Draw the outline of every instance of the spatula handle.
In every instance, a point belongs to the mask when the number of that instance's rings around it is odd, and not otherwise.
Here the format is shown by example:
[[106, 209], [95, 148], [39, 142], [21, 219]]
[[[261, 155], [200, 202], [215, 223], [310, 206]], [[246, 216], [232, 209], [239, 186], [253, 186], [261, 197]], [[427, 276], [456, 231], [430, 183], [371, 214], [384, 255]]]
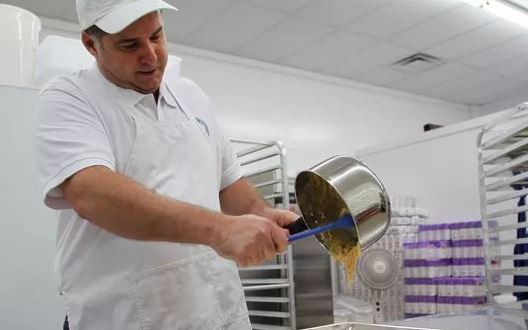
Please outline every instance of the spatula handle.
[[298, 218], [298, 219], [291, 223], [283, 227], [284, 228], [289, 230], [289, 234], [292, 235], [308, 230], [308, 228], [303, 218], [301, 217]]
[[[299, 232], [293, 233], [290, 230], [290, 235], [288, 238], [288, 242], [292, 242], [299, 239], [318, 234], [331, 230], [339, 228], [342, 228], [354, 226], [353, 218], [348, 214], [341, 217], [334, 222], [330, 223], [311, 229], [307, 229]], [[299, 221], [299, 219], [295, 221], [295, 223]], [[305, 226], [307, 228], [306, 223]]]
[[289, 236], [288, 238], [288, 242], [293, 242], [293, 241], [321, 233], [330, 230], [342, 227], [343, 225], [339, 223], [335, 222], [333, 223], [332, 223], [321, 226], [311, 229], [300, 232]]

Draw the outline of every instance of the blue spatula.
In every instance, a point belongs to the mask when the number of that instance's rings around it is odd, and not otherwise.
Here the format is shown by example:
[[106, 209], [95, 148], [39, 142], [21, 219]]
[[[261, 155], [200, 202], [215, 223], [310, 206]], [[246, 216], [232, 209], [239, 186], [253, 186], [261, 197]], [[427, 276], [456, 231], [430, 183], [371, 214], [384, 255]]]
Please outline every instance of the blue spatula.
[[352, 216], [350, 214], [346, 214], [335, 221], [331, 223], [320, 226], [312, 229], [308, 229], [294, 234], [288, 237], [288, 241], [290, 242], [307, 237], [325, 232], [331, 230], [342, 228], [351, 227], [355, 226]]

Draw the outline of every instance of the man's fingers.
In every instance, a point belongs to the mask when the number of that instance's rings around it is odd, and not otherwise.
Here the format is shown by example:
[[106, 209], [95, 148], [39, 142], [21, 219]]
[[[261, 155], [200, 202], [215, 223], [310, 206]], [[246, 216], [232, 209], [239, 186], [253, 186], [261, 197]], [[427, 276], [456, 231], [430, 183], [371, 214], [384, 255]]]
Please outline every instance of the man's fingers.
[[286, 248], [288, 243], [288, 231], [289, 230], [278, 227], [280, 228], [275, 228], [272, 233], [273, 240], [275, 244], [275, 248], [277, 253], [283, 252]]
[[267, 260], [274, 258], [276, 254], [282, 252], [286, 249], [288, 242], [288, 230], [280, 227], [272, 220], [252, 215], [238, 216], [230, 227], [226, 227], [227, 234], [223, 236], [226, 239], [220, 240], [218, 246], [215, 246], [215, 250], [221, 255], [235, 261], [239, 266], [246, 267], [252, 265], [257, 265]]

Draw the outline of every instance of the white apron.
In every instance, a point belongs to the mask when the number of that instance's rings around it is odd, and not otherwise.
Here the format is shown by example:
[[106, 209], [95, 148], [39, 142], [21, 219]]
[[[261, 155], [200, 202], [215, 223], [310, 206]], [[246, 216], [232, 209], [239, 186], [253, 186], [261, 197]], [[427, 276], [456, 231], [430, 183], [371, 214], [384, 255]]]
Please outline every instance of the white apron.
[[[92, 249], [87, 249], [87, 261], [71, 286], [62, 288], [71, 330], [139, 329], [143, 330], [206, 329], [251, 329], [246, 304], [235, 264], [218, 256], [211, 248], [201, 245], [172, 243], [142, 242], [122, 238], [100, 229]], [[195, 119], [190, 105], [195, 105], [192, 97], [187, 90], [176, 85], [170, 89], [189, 120], [161, 122], [147, 116], [134, 108], [129, 111], [136, 124], [136, 139], [128, 162], [125, 166], [124, 174], [160, 194], [215, 210], [219, 210], [219, 171], [216, 167], [216, 142], [211, 139], [201, 123]]]

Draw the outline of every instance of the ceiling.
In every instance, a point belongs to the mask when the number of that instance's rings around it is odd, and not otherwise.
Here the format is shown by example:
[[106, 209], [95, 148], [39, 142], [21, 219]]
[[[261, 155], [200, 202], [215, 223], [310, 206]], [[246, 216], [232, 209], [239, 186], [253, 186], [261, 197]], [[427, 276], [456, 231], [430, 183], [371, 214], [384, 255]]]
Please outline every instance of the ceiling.
[[[165, 12], [166, 32], [169, 41], [185, 45], [253, 59], [431, 97], [455, 103], [482, 106], [503, 101], [520, 102], [527, 99], [528, 89], [528, 30], [456, 0], [166, 0], [180, 9], [178, 13]], [[41, 16], [76, 22], [74, 0], [9, 0], [4, 2], [25, 8]], [[392, 63], [417, 52], [423, 52], [439, 58], [441, 63], [413, 72], [393, 68]]]

